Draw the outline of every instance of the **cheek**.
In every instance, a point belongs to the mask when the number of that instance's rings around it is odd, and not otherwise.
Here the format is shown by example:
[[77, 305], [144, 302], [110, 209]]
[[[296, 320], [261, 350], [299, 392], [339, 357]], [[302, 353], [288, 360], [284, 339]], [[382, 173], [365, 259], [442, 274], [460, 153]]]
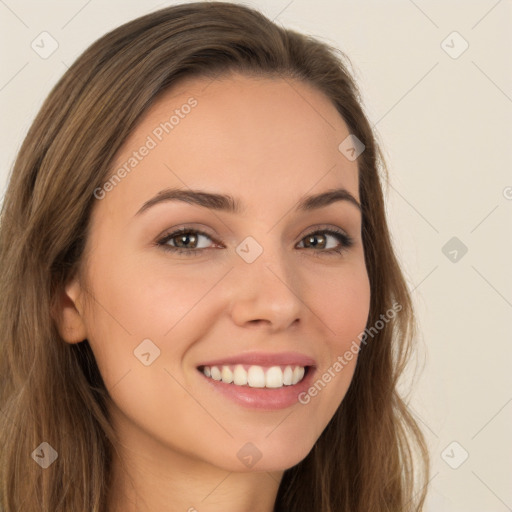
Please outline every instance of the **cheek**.
[[128, 333], [137, 338], [154, 337], [160, 339], [164, 338], [170, 330], [189, 314], [198, 302], [202, 300], [216, 280], [216, 276], [210, 272], [207, 276], [199, 267], [195, 269], [177, 265], [173, 266], [156, 265], [134, 259], [130, 262], [127, 258], [123, 261], [117, 260], [116, 265], [96, 265], [96, 269], [91, 277], [95, 296], [96, 314], [103, 318], [106, 324], [112, 324], [113, 328]]
[[325, 350], [312, 385], [299, 401], [305, 405], [309, 404], [316, 409], [316, 415], [319, 420], [319, 428], [323, 428], [333, 415], [343, 399], [351, 383], [358, 357], [361, 337], [367, 323], [370, 306], [370, 286], [366, 268], [362, 265], [353, 267], [350, 272], [333, 274], [327, 278], [318, 276], [312, 289], [318, 290], [310, 296], [310, 307], [318, 317], [317, 325], [322, 326], [325, 343]]
[[[179, 435], [179, 429], [175, 421], [176, 410], [192, 409], [190, 397], [174, 378], [181, 382], [183, 377], [176, 370], [187, 348], [188, 339], [183, 334], [183, 329], [191, 329], [188, 314], [204, 293], [205, 280], [185, 278], [183, 273], [162, 277], [160, 273], [141, 265], [136, 268], [129, 262], [110, 267], [98, 265], [90, 280], [95, 296], [87, 316], [88, 338], [105, 385], [118, 409], [134, 423], [148, 432], [159, 424], [166, 425], [166, 435], [171, 438]], [[158, 437], [157, 429], [151, 432], [151, 437]]]
[[336, 358], [340, 351], [344, 352], [351, 344], [353, 340], [358, 340], [357, 336], [364, 330], [368, 319], [370, 304], [370, 287], [368, 275], [365, 266], [361, 264], [353, 266], [345, 272], [341, 271], [322, 276], [315, 276], [314, 280], [307, 286], [311, 290], [317, 290], [310, 297], [314, 311], [325, 329], [326, 339], [332, 356]]
[[[87, 314], [88, 338], [107, 388], [115, 386], [129, 371], [131, 380], [142, 370], [140, 377], [147, 383], [152, 382], [156, 390], [163, 385], [155, 375], [159, 371], [165, 378], [164, 368], [173, 372], [179, 367], [188, 347], [208, 326], [213, 324], [216, 308], [207, 297], [208, 293], [227, 271], [223, 267], [206, 274], [200, 267], [155, 265], [133, 259], [110, 256], [109, 260], [96, 258], [88, 278], [94, 295], [90, 300], [91, 307]], [[149, 360], [153, 362], [146, 367], [143, 363]], [[205, 313], [204, 307], [211, 308]], [[98, 264], [108, 260], [108, 264]], [[202, 321], [197, 321], [198, 314]], [[150, 352], [149, 356], [141, 356]]]

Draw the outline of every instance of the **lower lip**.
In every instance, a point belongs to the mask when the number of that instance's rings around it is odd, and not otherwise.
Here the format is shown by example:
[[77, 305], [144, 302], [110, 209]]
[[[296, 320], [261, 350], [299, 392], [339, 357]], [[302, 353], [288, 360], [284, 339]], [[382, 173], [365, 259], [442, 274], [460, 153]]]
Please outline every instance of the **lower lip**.
[[265, 410], [277, 410], [286, 408], [298, 403], [298, 398], [301, 393], [306, 392], [312, 382], [315, 371], [315, 367], [309, 367], [305, 376], [299, 383], [278, 388], [252, 388], [248, 386], [241, 386], [230, 384], [207, 377], [199, 370], [202, 376], [211, 387], [236, 403], [244, 407]]

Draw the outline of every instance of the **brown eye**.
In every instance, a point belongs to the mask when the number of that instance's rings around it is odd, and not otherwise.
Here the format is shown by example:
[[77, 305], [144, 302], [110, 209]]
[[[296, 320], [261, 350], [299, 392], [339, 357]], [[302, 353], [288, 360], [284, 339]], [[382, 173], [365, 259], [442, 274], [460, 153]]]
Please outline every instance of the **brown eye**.
[[183, 254], [190, 255], [190, 256], [199, 254], [204, 249], [208, 248], [208, 244], [206, 242], [206, 246], [200, 247], [198, 245], [201, 238], [205, 238], [212, 240], [210, 236], [203, 232], [188, 228], [182, 228], [167, 235], [157, 242], [157, 244], [167, 251]]
[[[164, 249], [164, 250], [179, 254], [190, 256], [198, 255], [204, 250], [209, 248], [207, 241], [203, 247], [199, 247], [201, 238], [205, 238], [211, 241], [213, 241], [209, 235], [203, 232], [189, 228], [182, 228], [165, 236], [156, 243]], [[320, 254], [329, 254], [327, 255], [339, 254], [346, 250], [353, 245], [353, 239], [343, 232], [331, 229], [327, 230], [319, 230], [309, 234], [301, 240], [304, 249], [311, 249]], [[330, 239], [334, 239], [337, 242], [330, 242]]]
[[[304, 248], [309, 249], [315, 249], [320, 248], [317, 252], [330, 254], [335, 253], [341, 253], [353, 245], [353, 239], [344, 233], [343, 232], [330, 229], [331, 230], [321, 230], [309, 234], [300, 242], [304, 242]], [[334, 246], [328, 247], [329, 245], [328, 236], [333, 238], [338, 241], [338, 245], [334, 244]]]
[[181, 248], [185, 247], [189, 247], [194, 244], [194, 249], [197, 242], [198, 238], [197, 234], [191, 233], [183, 233], [170, 238], [168, 241], [173, 240], [177, 241], [176, 242], [176, 246]]

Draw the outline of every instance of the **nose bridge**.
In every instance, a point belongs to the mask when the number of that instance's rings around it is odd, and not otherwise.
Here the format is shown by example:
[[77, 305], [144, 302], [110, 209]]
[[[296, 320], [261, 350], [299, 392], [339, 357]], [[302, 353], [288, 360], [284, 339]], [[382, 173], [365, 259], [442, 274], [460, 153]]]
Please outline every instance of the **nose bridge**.
[[302, 304], [299, 295], [298, 282], [285, 252], [278, 238], [268, 234], [260, 237], [260, 242], [253, 236], [246, 237], [236, 248], [235, 271], [232, 277], [234, 289], [233, 294], [232, 313], [234, 321], [239, 324], [257, 321], [265, 321], [270, 323], [275, 327], [285, 327], [290, 325], [300, 317]]

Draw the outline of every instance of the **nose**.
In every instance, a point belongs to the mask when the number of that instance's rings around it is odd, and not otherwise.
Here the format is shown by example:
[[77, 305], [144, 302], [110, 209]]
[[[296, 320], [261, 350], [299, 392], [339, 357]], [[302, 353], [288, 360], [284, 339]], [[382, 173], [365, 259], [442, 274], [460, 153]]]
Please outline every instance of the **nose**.
[[237, 268], [231, 277], [232, 281], [231, 316], [235, 324], [243, 327], [258, 325], [274, 331], [282, 330], [299, 323], [305, 305], [301, 299], [297, 275], [285, 260], [284, 255], [265, 249], [255, 261], [248, 263], [241, 258], [236, 261]]

